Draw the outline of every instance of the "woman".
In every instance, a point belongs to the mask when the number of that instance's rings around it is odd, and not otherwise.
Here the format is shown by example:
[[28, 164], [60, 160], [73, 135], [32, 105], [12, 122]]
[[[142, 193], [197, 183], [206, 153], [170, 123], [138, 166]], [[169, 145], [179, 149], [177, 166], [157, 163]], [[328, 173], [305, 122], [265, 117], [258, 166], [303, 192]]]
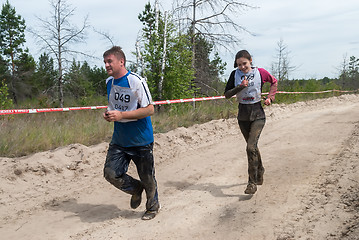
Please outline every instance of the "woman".
[[261, 156], [258, 147], [258, 140], [265, 123], [265, 114], [261, 104], [261, 95], [262, 87], [265, 82], [269, 82], [271, 84], [269, 93], [264, 102], [265, 105], [270, 105], [275, 98], [275, 96], [277, 89], [277, 80], [269, 73], [265, 69], [252, 66], [252, 58], [248, 51], [242, 50], [236, 54], [235, 59], [234, 66], [236, 69], [231, 73], [225, 89], [225, 97], [228, 99], [235, 95], [239, 103], [238, 110], [238, 123], [241, 131], [247, 143], [248, 171], [249, 179], [245, 194], [254, 194], [257, 190], [257, 185], [263, 185], [263, 180], [264, 168], [262, 164]]

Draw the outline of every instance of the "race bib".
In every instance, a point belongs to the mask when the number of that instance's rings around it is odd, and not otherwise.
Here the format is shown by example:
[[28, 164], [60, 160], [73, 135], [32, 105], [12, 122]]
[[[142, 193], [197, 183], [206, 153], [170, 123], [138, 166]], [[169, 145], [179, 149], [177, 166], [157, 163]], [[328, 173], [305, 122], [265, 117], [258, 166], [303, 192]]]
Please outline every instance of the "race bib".
[[247, 74], [242, 73], [239, 69], [236, 70], [235, 77], [235, 86], [240, 85], [243, 80], [245, 76], [248, 81], [248, 86], [238, 93], [236, 94], [237, 98], [238, 101], [243, 104], [253, 104], [260, 101], [261, 99], [261, 77], [257, 68], [255, 68]]
[[[138, 99], [136, 95], [132, 90], [131, 88], [122, 87], [115, 85], [114, 86], [112, 81], [111, 92], [110, 90], [109, 101], [108, 110], [115, 110], [123, 112], [136, 110], [138, 105]], [[137, 121], [137, 119], [123, 119], [118, 122], [122, 122]]]

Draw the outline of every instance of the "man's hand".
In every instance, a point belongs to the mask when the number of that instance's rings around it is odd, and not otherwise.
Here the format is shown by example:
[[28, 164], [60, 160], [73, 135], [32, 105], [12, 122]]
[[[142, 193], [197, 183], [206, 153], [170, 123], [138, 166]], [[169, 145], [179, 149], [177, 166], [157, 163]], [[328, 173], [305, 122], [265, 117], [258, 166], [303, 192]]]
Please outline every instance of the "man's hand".
[[119, 121], [123, 119], [122, 112], [120, 111], [105, 111], [107, 112], [103, 113], [103, 116], [106, 121], [111, 122]]

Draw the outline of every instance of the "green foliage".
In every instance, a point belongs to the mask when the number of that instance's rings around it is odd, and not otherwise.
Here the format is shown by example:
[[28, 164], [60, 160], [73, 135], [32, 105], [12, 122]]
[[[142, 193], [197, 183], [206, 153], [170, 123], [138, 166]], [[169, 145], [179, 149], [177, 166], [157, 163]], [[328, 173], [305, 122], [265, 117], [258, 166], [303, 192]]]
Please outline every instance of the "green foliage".
[[349, 68], [348, 66], [349, 74], [349, 84], [351, 88], [359, 89], [359, 58], [357, 58], [353, 56], [351, 56], [349, 62]]
[[94, 93], [94, 91], [91, 83], [87, 77], [88, 74], [91, 70], [89, 66], [86, 61], [82, 66], [81, 66], [80, 62], [75, 62], [77, 61], [73, 60], [72, 64], [68, 73], [68, 74], [65, 75], [64, 80], [64, 85], [67, 93], [76, 98], [91, 97]]
[[66, 91], [66, 95], [70, 96], [71, 98], [80, 99], [83, 103], [87, 101], [86, 99], [89, 99], [96, 95], [102, 96], [106, 95], [106, 89], [104, 81], [107, 77], [107, 72], [102, 68], [96, 68], [98, 67], [91, 68], [86, 61], [82, 64], [73, 60], [70, 70], [64, 77], [64, 86]]
[[105, 83], [105, 79], [108, 77], [107, 72], [103, 67], [98, 68], [100, 67], [95, 66], [88, 71], [86, 76], [91, 83], [93, 90], [98, 96], [106, 96], [107, 94], [106, 86]]
[[[278, 86], [278, 91], [293, 92], [307, 92], [309, 93], [293, 94], [285, 94], [281, 93], [276, 95], [275, 103], [293, 103], [297, 101], [305, 101], [314, 99], [318, 98], [329, 97], [339, 93], [334, 92], [313, 94], [309, 92], [319, 92], [329, 90], [339, 90], [340, 88], [336, 83], [337, 79], [330, 79], [326, 77], [318, 80], [315, 79], [303, 80], [287, 80], [279, 81]], [[264, 93], [269, 91], [270, 85], [268, 84], [264, 84], [263, 89]]]
[[337, 81], [337, 83], [342, 89], [346, 90], [355, 89], [359, 89], [359, 59], [352, 55], [349, 59], [349, 63], [347, 63], [347, 59], [344, 59], [343, 68], [341, 71], [339, 78]]
[[25, 27], [26, 29], [25, 20], [21, 16], [16, 14], [15, 8], [11, 6], [8, 0], [2, 5], [2, 9], [0, 17], [0, 52], [3, 56], [7, 58], [11, 65], [12, 71], [13, 73], [15, 70], [14, 60], [16, 59], [16, 55], [20, 54], [24, 51], [21, 47], [25, 42]]
[[[67, 74], [66, 72], [63, 77], [64, 81], [64, 90], [66, 98], [70, 101], [68, 104], [73, 104], [72, 98], [79, 100], [75, 103], [83, 105], [93, 101], [90, 99], [97, 99], [98, 96], [106, 96], [106, 89], [104, 81], [107, 77], [107, 73], [104, 68], [99, 68], [96, 66], [92, 68], [89, 66], [87, 62], [81, 63], [74, 60]], [[56, 85], [58, 72], [54, 67], [54, 59], [50, 57], [48, 53], [43, 53], [39, 58], [37, 64], [31, 64], [33, 70], [32, 77], [28, 80], [22, 82], [31, 84], [26, 89], [31, 90], [31, 98], [36, 99], [33, 107], [37, 106], [42, 107], [59, 107], [56, 102], [58, 93]], [[22, 69], [22, 74], [26, 72], [25, 69]]]
[[[312, 92], [323, 91], [327, 90], [340, 89], [340, 87], [335, 83], [337, 79], [330, 79], [326, 77], [325, 78], [317, 80], [318, 79], [313, 79], [303, 80], [305, 79], [297, 80], [283, 80], [278, 82], [278, 90], [280, 91], [297, 92]], [[269, 91], [269, 84], [265, 84], [263, 88], [263, 92]]]
[[[218, 52], [213, 53], [214, 47], [214, 45], [206, 40], [202, 35], [198, 35], [195, 40], [196, 55], [195, 60], [195, 82], [198, 89], [198, 94], [203, 95], [210, 96], [222, 94], [224, 90], [224, 86], [220, 77], [224, 73], [226, 65], [221, 59]], [[211, 60], [209, 56], [213, 54], [213, 60]]]
[[25, 42], [25, 27], [26, 29], [25, 20], [21, 16], [16, 14], [15, 8], [11, 6], [8, 0], [2, 6], [0, 17], [0, 41], [1, 67], [1, 73], [6, 69], [10, 69], [11, 75], [12, 76], [6, 77], [11, 95], [15, 103], [17, 102], [19, 97], [23, 97], [29, 94], [29, 90], [27, 80], [31, 77], [31, 73], [30, 73], [33, 61], [31, 61], [31, 57], [26, 48], [25, 52], [22, 47]]
[[349, 66], [349, 72], [350, 76], [355, 75], [357, 75], [359, 70], [359, 59], [354, 56], [352, 56], [350, 57]]
[[30, 54], [28, 49], [25, 49], [25, 51], [23, 51], [15, 61], [17, 67], [16, 72], [17, 70], [17, 75], [31, 75], [28, 73], [33, 73], [36, 68], [36, 63], [34, 59]]
[[10, 74], [8, 69], [6, 61], [5, 61], [1, 55], [0, 56], [0, 79], [6, 79], [10, 78]]
[[168, 64], [165, 69], [165, 73], [164, 78], [165, 80], [163, 84], [162, 97], [163, 98], [159, 100], [168, 99], [187, 98], [192, 97], [195, 89], [192, 86], [192, 81], [194, 72], [190, 65], [192, 53], [188, 47], [188, 38], [182, 35], [173, 38], [173, 40], [168, 47], [171, 49], [167, 54], [167, 62]]
[[37, 61], [36, 69], [32, 83], [34, 93], [38, 95], [45, 95], [50, 96], [55, 94], [55, 92], [53, 88], [56, 83], [56, 80], [57, 72], [54, 67], [54, 59], [50, 57], [48, 53], [43, 53], [39, 58], [38, 63]]
[[[141, 54], [143, 57], [145, 64], [144, 75], [147, 79], [152, 96], [154, 100], [181, 98], [192, 96], [194, 90], [192, 80], [194, 77], [194, 72], [191, 68], [191, 51], [189, 46], [188, 37], [175, 34], [175, 26], [170, 20], [170, 18], [167, 19], [167, 29], [166, 36], [164, 35], [165, 21], [161, 12], [159, 13], [158, 32], [156, 32], [155, 19], [155, 11], [151, 6], [149, 2], [145, 7], [145, 9], [138, 17], [143, 24], [143, 48]], [[167, 41], [166, 48], [166, 59], [164, 72], [162, 72], [162, 66], [164, 47], [164, 40], [165, 36]], [[161, 82], [161, 75], [163, 78], [163, 82]]]
[[2, 80], [0, 83], [0, 109], [7, 109], [11, 107], [12, 107], [12, 101], [9, 97], [8, 88], [6, 82], [5, 84], [5, 80]]
[[[156, 15], [155, 11], [149, 3], [145, 5], [145, 9], [138, 17], [143, 24], [143, 28], [144, 48], [141, 54], [146, 64], [144, 74], [147, 79], [150, 90], [155, 100], [182, 98], [191, 97], [196, 93], [198, 95], [217, 95], [224, 91], [224, 85], [219, 76], [224, 73], [226, 64], [220, 58], [218, 53], [213, 53], [214, 45], [209, 42], [203, 37], [196, 38], [196, 49], [195, 70], [192, 66], [193, 55], [192, 52], [192, 46], [190, 34], [179, 33], [174, 24], [169, 19], [168, 21], [166, 37], [164, 34], [164, 18], [161, 12], [159, 12], [158, 30], [156, 33], [155, 19]], [[166, 65], [163, 74], [161, 67], [163, 56], [164, 47], [163, 46], [165, 37], [167, 38]], [[212, 54], [214, 55], [213, 60], [209, 59]], [[161, 76], [164, 79], [161, 85]]]
[[212, 101], [197, 102], [196, 107], [194, 109], [192, 103], [175, 104], [164, 106], [164, 111], [159, 112], [155, 114], [152, 118], [152, 122], [154, 127], [154, 132], [159, 133], [164, 133], [179, 127], [189, 127], [195, 124], [199, 124], [207, 122], [212, 120], [219, 119], [224, 119], [233, 118], [237, 116], [238, 106], [234, 98], [228, 100], [224, 99], [220, 100]]
[[34, 79], [34, 75], [36, 68], [36, 63], [34, 59], [29, 53], [28, 49], [27, 49], [21, 53], [19, 57], [15, 61], [16, 69], [16, 73], [14, 77], [13, 75], [13, 84], [15, 93], [18, 100], [26, 98], [31, 98], [34, 96], [33, 92], [34, 90], [32, 86], [33, 81]]
[[154, 8], [153, 10], [149, 1], [145, 6], [145, 8], [143, 12], [138, 15], [138, 19], [142, 22], [143, 26], [142, 30], [146, 39], [152, 40], [153, 35], [154, 37], [155, 25], [155, 13]]
[[[144, 49], [141, 54], [146, 64], [144, 74], [148, 80], [150, 90], [155, 100], [191, 97], [195, 94], [200, 95], [212, 96], [222, 93], [224, 89], [224, 85], [220, 78], [224, 72], [226, 64], [221, 59], [218, 53], [213, 53], [214, 45], [207, 41], [203, 36], [196, 38], [196, 56], [194, 70], [192, 64], [193, 56], [191, 38], [190, 34], [184, 34], [176, 29], [176, 27], [169, 19], [168, 21], [166, 37], [164, 34], [164, 17], [160, 11], [159, 14], [158, 29], [155, 25], [156, 21], [156, 17], [155, 8], [154, 10], [149, 3], [145, 6], [145, 10], [138, 17], [143, 24]], [[163, 46], [165, 37], [167, 38], [166, 65], [163, 73], [160, 65], [162, 64], [164, 47]], [[213, 61], [209, 58], [213, 54]], [[161, 85], [161, 76], [164, 79]]]

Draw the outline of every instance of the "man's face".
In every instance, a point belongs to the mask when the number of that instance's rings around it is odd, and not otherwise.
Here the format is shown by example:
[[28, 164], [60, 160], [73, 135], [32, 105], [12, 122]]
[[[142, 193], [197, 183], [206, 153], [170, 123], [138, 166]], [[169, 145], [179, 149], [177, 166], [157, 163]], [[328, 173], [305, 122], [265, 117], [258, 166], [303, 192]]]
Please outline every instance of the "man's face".
[[119, 78], [117, 77], [120, 73], [121, 75], [121, 71], [124, 67], [124, 59], [117, 59], [117, 57], [115, 55], [111, 54], [104, 58], [105, 67], [108, 74], [109, 75], [114, 77], [115, 78]]

